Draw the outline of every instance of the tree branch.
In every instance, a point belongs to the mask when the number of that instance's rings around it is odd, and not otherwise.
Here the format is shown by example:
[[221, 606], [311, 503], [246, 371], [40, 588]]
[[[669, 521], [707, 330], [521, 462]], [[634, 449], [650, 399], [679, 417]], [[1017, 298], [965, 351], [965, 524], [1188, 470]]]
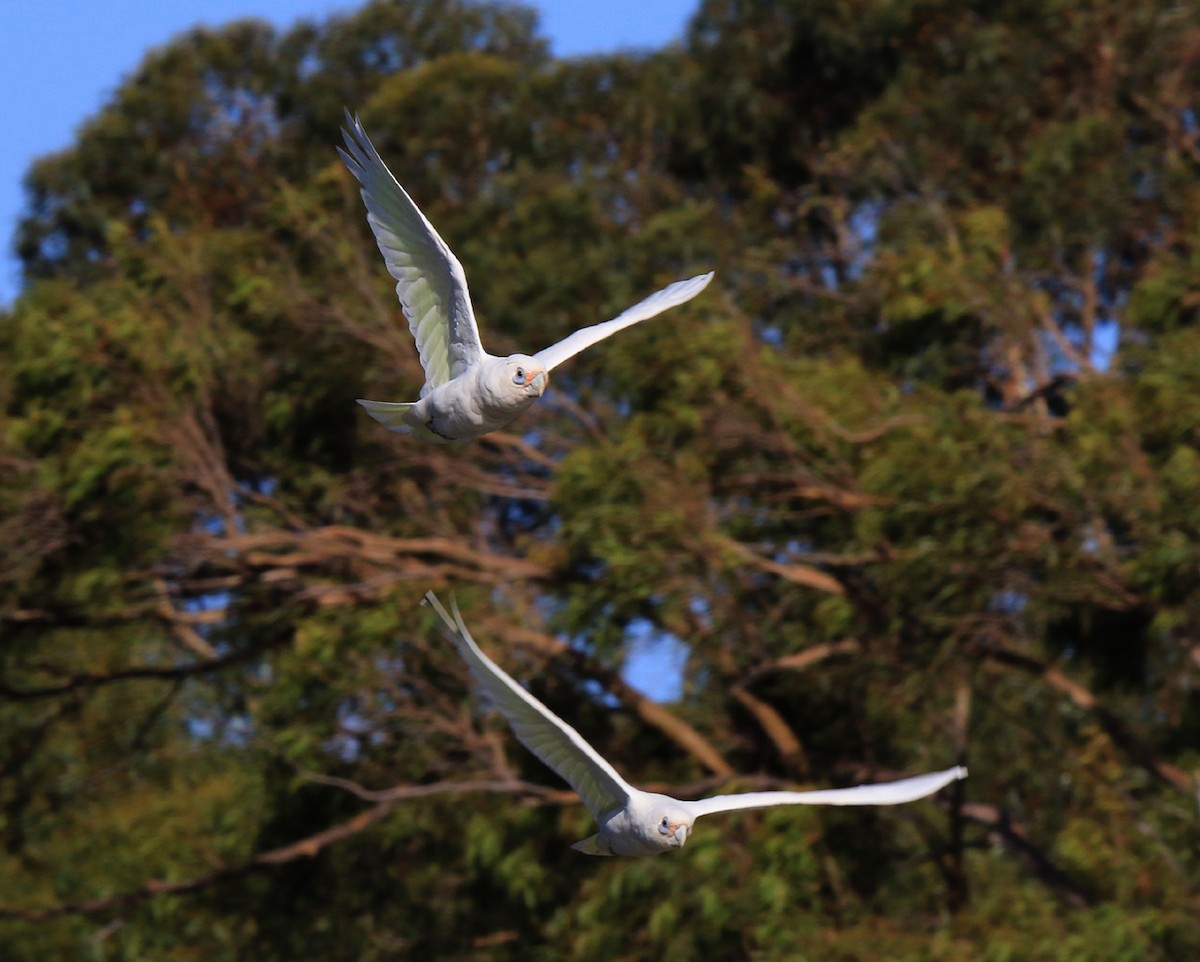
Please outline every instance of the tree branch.
[[734, 685], [730, 690], [731, 694], [755, 719], [774, 745], [787, 772], [804, 778], [808, 772], [808, 761], [802, 746], [797, 737], [779, 712], [772, 706], [753, 695], [743, 685]]
[[[224, 866], [210, 872], [179, 881], [151, 880], [138, 888], [106, 896], [42, 907], [0, 907], [0, 919], [15, 919], [38, 922], [63, 916], [130, 909], [158, 895], [178, 895], [205, 889], [258, 870], [317, 855], [324, 848], [360, 833], [389, 815], [400, 801], [442, 794], [459, 794], [474, 792], [545, 794], [546, 789], [523, 782], [485, 780], [469, 782], [445, 782], [427, 785], [397, 787], [378, 794], [386, 795], [370, 808], [348, 820], [284, 846], [263, 852], [243, 862]], [[329, 781], [329, 776], [312, 779]]]
[[58, 696], [76, 690], [96, 687], [118, 681], [140, 679], [163, 680], [177, 680], [207, 673], [250, 661], [284, 641], [282, 640], [273, 643], [239, 650], [222, 657], [172, 667], [138, 666], [101, 673], [84, 672], [68, 675], [65, 681], [55, 685], [29, 689], [15, 688], [0, 681], [0, 696], [16, 700], [28, 700]]
[[1070, 679], [1059, 669], [1024, 654], [996, 647], [982, 647], [978, 650], [987, 660], [1037, 676], [1053, 688], [1063, 693], [1076, 705], [1092, 714], [1114, 743], [1124, 750], [1136, 763], [1155, 776], [1191, 798], [1195, 798], [1200, 787], [1198, 779], [1175, 765], [1157, 759], [1152, 750], [1125, 725], [1112, 711], [1101, 704], [1094, 694]]
[[[368, 789], [351, 780], [312, 772], [302, 772], [305, 780], [342, 789], [374, 804], [352, 818], [288, 844], [258, 854], [242, 862], [223, 866], [209, 872], [178, 881], [151, 880], [136, 888], [106, 896], [46, 906], [0, 906], [0, 918], [37, 922], [69, 915], [80, 915], [131, 909], [158, 895], [181, 895], [209, 888], [253, 872], [318, 855], [323, 849], [358, 834], [387, 817], [400, 802], [420, 798], [476, 792], [525, 795], [539, 804], [566, 804], [578, 801], [575, 791], [554, 789], [520, 780], [488, 779], [400, 786], [379, 790]], [[1042, 879], [1065, 894], [1072, 904], [1091, 904], [1086, 895], [1030, 843], [1024, 830], [996, 807], [970, 802], [962, 808], [966, 818], [991, 827], [1032, 861]], [[708, 794], [734, 780], [740, 787], [759, 790], [795, 787], [789, 780], [760, 776], [741, 776], [732, 773], [678, 786], [651, 784], [645, 790], [665, 792], [684, 798]], [[866, 766], [850, 766], [856, 771], [868, 770]], [[900, 778], [902, 773], [886, 773]]]
[[830, 657], [845, 654], [854, 654], [863, 651], [861, 643], [854, 639], [845, 639], [839, 641], [819, 644], [793, 654], [784, 656], [758, 666], [748, 673], [741, 683], [747, 685], [765, 675], [784, 670], [802, 671]]
[[801, 564], [783, 564], [763, 557], [749, 547], [730, 538], [719, 536], [719, 544], [732, 552], [745, 561], [764, 571], [774, 574], [790, 582], [837, 595], [845, 595], [845, 588], [836, 578], [816, 568]]
[[1018, 823], [1012, 821], [1007, 812], [997, 806], [976, 802], [965, 802], [960, 809], [963, 818], [985, 826], [1007, 846], [1019, 855], [1041, 881], [1073, 907], [1083, 908], [1094, 904], [1095, 899], [1064, 871], [1056, 866], [1050, 858], [1032, 843], [1025, 828]]
[[647, 698], [626, 684], [616, 672], [598, 664], [581, 652], [568, 646], [549, 635], [531, 630], [506, 625], [497, 630], [515, 641], [529, 645], [556, 658], [569, 660], [584, 674], [594, 679], [644, 722], [656, 728], [716, 775], [726, 777], [734, 775], [734, 770], [706, 738], [690, 725], [676, 716], [667, 708]]

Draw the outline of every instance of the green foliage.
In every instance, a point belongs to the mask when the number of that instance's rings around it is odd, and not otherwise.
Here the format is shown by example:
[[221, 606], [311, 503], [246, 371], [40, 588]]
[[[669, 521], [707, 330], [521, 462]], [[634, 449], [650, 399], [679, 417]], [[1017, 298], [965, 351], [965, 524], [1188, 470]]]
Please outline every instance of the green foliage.
[[[0, 931], [5, 959], [480, 959], [1171, 960], [1200, 956], [1200, 686], [1200, 366], [1196, 10], [1172, 3], [702, 2], [683, 44], [647, 55], [551, 60], [532, 11], [507, 4], [384, 0], [282, 33], [255, 21], [192, 32], [149, 54], [65, 151], [33, 166], [19, 239], [27, 285], [0, 325]], [[344, 106], [360, 113], [386, 160], [464, 263], [488, 348], [534, 350], [612, 314], [669, 280], [714, 267], [718, 280], [700, 299], [575, 358], [512, 433], [446, 449], [388, 435], [354, 408], [355, 396], [413, 397], [423, 377], [354, 186], [334, 152]], [[420, 596], [453, 591], [482, 644], [638, 784], [682, 792], [852, 782], [968, 762], [971, 779], [938, 801], [885, 810], [781, 810], [704, 819], [683, 854], [648, 861], [583, 858], [567, 847], [594, 830], [585, 813], [480, 704]], [[638, 647], [675, 638], [687, 646], [681, 698], [650, 703], [621, 676]]]

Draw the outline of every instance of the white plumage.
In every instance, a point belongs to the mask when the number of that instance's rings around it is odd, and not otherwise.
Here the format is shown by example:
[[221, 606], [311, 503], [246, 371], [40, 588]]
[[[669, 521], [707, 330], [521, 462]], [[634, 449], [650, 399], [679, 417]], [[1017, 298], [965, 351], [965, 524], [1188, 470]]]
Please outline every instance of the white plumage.
[[503, 358], [488, 354], [482, 346], [463, 269], [459, 261], [380, 158], [359, 120], [347, 113], [348, 130], [343, 131], [346, 147], [338, 152], [360, 184], [371, 227], [390, 274], [396, 279], [396, 291], [415, 341], [426, 379], [417, 402], [358, 401], [373, 417], [391, 430], [441, 442], [468, 440], [507, 425], [543, 394], [551, 370], [579, 352], [627, 327], [653, 317], [696, 296], [713, 279], [711, 272], [669, 285], [611, 320], [581, 329], [534, 355], [518, 354]]
[[854, 788], [800, 792], [776, 791], [721, 795], [694, 801], [681, 800], [665, 795], [641, 791], [627, 783], [583, 737], [517, 683], [481, 651], [469, 633], [453, 600], [449, 614], [430, 590], [425, 597], [441, 617], [449, 636], [493, 706], [504, 715], [519, 740], [577, 792], [601, 830], [571, 847], [592, 855], [649, 856], [684, 846], [696, 818], [721, 812], [781, 805], [893, 805], [920, 799], [967, 775], [963, 766], [883, 784], [860, 785]]

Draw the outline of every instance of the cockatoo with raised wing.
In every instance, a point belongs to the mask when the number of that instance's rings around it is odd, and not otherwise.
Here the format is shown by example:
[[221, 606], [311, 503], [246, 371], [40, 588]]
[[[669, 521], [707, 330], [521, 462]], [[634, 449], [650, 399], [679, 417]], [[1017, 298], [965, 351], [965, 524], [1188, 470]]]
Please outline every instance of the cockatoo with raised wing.
[[551, 371], [562, 362], [619, 331], [692, 299], [711, 282], [712, 272], [671, 284], [608, 321], [584, 328], [534, 355], [491, 356], [482, 347], [462, 265], [380, 158], [358, 118], [347, 113], [346, 150], [337, 149], [349, 169], [361, 184], [370, 225], [389, 272], [396, 280], [396, 291], [416, 344], [426, 379], [417, 402], [386, 402], [358, 399], [370, 415], [389, 429], [438, 442], [465, 441], [500, 428], [512, 421], [545, 392]]
[[583, 803], [599, 825], [599, 832], [571, 846], [589, 855], [652, 856], [685, 846], [697, 818], [722, 812], [785, 805], [895, 805], [920, 799], [967, 775], [964, 767], [883, 783], [841, 789], [798, 792], [774, 791], [721, 795], [693, 801], [642, 791], [630, 785], [580, 734], [519, 685], [480, 650], [467, 629], [453, 599], [449, 614], [431, 590], [425, 596], [444, 622], [447, 635], [466, 662], [471, 674], [493, 705], [505, 717], [519, 740], [578, 793]]

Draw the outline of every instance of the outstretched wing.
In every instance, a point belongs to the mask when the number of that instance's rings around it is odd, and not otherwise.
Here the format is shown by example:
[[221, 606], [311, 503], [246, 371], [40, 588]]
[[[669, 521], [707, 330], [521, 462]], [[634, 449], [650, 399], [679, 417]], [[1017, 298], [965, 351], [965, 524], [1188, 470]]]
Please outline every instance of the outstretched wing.
[[905, 803], [930, 795], [952, 782], [967, 776], [966, 768], [959, 766], [945, 771], [923, 775], [888, 783], [856, 786], [852, 788], [803, 792], [758, 792], [715, 796], [697, 801], [679, 802], [693, 818], [723, 812], [780, 805], [889, 805]]
[[579, 734], [519, 685], [480, 650], [464, 624], [456, 604], [452, 599], [453, 618], [430, 590], [425, 597], [442, 618], [448, 634], [467, 664], [474, 679], [485, 690], [492, 705], [505, 716], [518, 739], [535, 755], [562, 778], [576, 791], [591, 814], [598, 819], [614, 809], [624, 806], [634, 791], [617, 773]]
[[462, 265], [379, 157], [359, 119], [345, 112], [350, 130], [342, 130], [347, 150], [337, 149], [346, 165], [362, 185], [361, 193], [368, 211], [368, 219], [390, 274], [397, 280], [396, 291], [416, 344], [427, 381], [420, 395], [459, 375], [484, 356]]
[[651, 318], [668, 309], [690, 300], [702, 291], [713, 278], [713, 271], [686, 280], [673, 283], [648, 297], [611, 320], [580, 329], [554, 345], [533, 355], [548, 371], [594, 344], [632, 325]]

